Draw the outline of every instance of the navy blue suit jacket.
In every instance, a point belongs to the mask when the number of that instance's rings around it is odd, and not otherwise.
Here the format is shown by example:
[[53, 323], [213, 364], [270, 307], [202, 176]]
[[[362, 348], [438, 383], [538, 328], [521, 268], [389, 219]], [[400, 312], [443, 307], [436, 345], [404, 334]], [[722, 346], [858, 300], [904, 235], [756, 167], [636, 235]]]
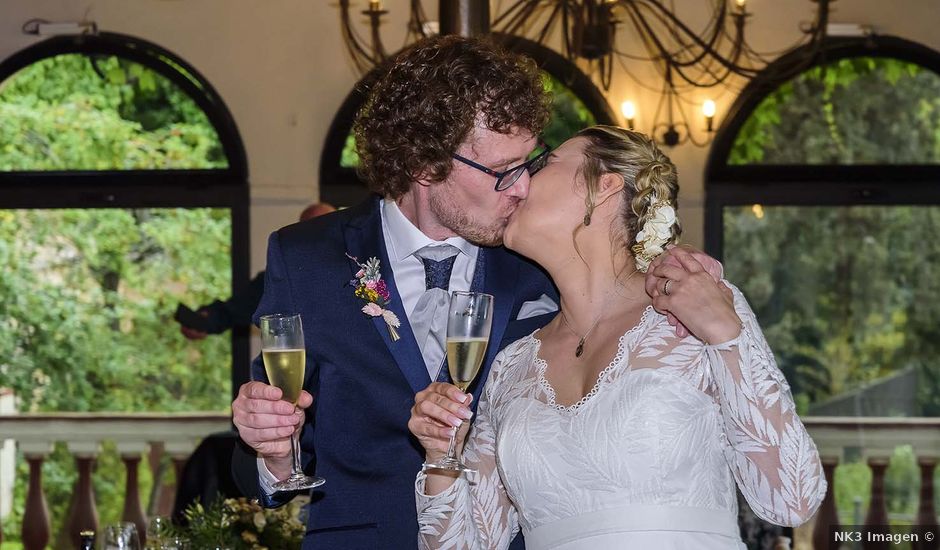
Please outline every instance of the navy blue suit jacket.
[[[277, 312], [299, 312], [302, 316], [306, 348], [305, 389], [314, 396], [313, 406], [307, 410], [301, 445], [305, 470], [326, 478], [326, 484], [313, 490], [304, 549], [416, 549], [417, 527], [413, 483], [423, 461], [423, 449], [406, 428], [415, 394], [431, 382], [401, 303], [389, 264], [382, 232], [379, 199], [375, 198], [356, 207], [282, 228], [270, 236], [264, 295], [255, 316]], [[477, 402], [494, 357], [503, 347], [549, 322], [554, 313], [516, 321], [521, 305], [545, 294], [558, 301], [557, 292], [546, 275], [535, 265], [502, 248], [480, 248], [484, 271], [479, 290], [495, 295], [495, 311], [489, 350], [478, 380], [471, 389]], [[361, 313], [362, 303], [349, 284], [359, 268], [345, 254], [363, 261], [377, 256], [392, 298], [389, 306], [401, 320], [400, 340], [392, 342], [385, 321]], [[255, 454], [242, 443], [233, 456], [233, 472], [244, 492], [274, 505], [294, 495], [276, 495], [272, 503], [259, 492]], [[252, 365], [254, 379], [266, 379], [260, 357]]]

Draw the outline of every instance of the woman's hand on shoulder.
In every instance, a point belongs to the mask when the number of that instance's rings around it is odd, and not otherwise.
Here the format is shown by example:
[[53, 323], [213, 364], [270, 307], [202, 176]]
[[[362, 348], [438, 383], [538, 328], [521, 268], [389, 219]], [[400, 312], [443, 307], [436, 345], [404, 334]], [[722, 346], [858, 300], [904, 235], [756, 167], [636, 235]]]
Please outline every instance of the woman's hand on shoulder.
[[741, 328], [741, 321], [734, 308], [733, 292], [727, 286], [706, 269], [699, 260], [686, 250], [677, 247], [670, 250], [671, 256], [681, 265], [677, 266], [672, 262], [662, 261], [650, 268], [650, 272], [655, 278], [655, 288], [652, 289], [653, 305], [658, 311], [671, 313], [698, 338], [710, 344], [715, 344], [731, 340], [739, 335]]

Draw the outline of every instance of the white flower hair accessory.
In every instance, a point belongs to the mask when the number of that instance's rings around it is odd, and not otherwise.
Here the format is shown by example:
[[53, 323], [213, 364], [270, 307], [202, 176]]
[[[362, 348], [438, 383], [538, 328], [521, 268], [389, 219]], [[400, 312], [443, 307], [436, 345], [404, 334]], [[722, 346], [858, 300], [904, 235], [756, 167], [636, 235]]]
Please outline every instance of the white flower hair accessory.
[[651, 262], [659, 255], [663, 253], [667, 244], [671, 241], [673, 234], [673, 228], [677, 220], [675, 210], [669, 202], [658, 200], [654, 197], [645, 223], [636, 236], [636, 243], [631, 247], [634, 253], [637, 269], [645, 273], [648, 269]]

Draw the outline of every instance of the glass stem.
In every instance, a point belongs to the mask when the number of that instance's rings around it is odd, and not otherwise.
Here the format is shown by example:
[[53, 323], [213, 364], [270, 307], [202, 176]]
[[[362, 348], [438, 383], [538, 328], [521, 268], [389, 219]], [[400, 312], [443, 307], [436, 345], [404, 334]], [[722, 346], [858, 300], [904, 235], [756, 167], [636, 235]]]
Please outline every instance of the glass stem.
[[303, 475], [299, 461], [299, 434], [295, 434], [291, 436], [291, 459], [292, 457], [291, 477], [297, 477]]
[[448, 459], [456, 460], [456, 434], [460, 427], [456, 427], [452, 429], [452, 433], [450, 437], [449, 446], [447, 454]]

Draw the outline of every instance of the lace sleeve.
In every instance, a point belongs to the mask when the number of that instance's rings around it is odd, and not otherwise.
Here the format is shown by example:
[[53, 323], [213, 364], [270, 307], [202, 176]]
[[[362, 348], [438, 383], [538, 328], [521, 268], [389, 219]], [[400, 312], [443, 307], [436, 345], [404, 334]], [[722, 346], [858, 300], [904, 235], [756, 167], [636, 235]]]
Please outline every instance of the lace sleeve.
[[789, 386], [778, 367], [754, 314], [740, 291], [729, 284], [733, 292], [736, 311], [742, 321], [742, 331], [738, 337], [728, 342], [705, 347], [721, 413], [726, 437], [725, 454], [739, 488], [755, 513], [763, 519], [778, 525], [797, 526], [808, 520], [816, 511], [825, 495], [827, 486], [816, 446], [797, 415]]
[[419, 545], [420, 549], [491, 550], [507, 548], [519, 530], [517, 513], [509, 498], [500, 478], [496, 463], [495, 447], [496, 435], [492, 417], [493, 398], [492, 389], [499, 384], [495, 375], [500, 362], [499, 356], [494, 364], [477, 411], [477, 417], [469, 433], [462, 458], [465, 464], [477, 472], [459, 477], [449, 488], [434, 496], [424, 494], [425, 473], [419, 473], [416, 482], [416, 499], [419, 529]]

